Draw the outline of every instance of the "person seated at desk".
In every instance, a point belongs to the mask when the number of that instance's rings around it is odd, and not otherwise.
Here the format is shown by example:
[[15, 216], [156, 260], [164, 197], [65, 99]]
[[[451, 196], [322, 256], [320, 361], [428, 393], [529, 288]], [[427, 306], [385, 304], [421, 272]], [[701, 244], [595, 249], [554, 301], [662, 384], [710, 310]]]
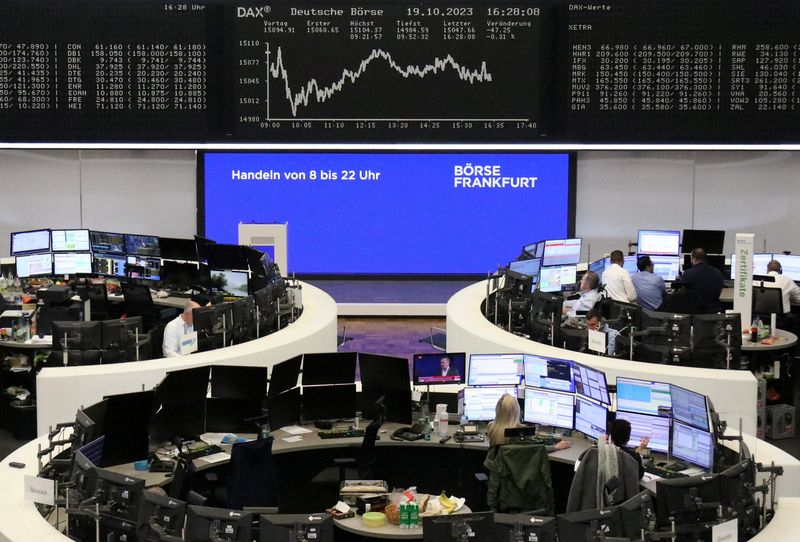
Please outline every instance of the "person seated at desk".
[[617, 419], [610, 423], [608, 430], [612, 443], [633, 457], [637, 462], [639, 469], [639, 478], [643, 478], [645, 471], [641, 454], [646, 449], [650, 439], [648, 436], [643, 436], [635, 449], [628, 448], [628, 443], [630, 439], [631, 427], [629, 420]]
[[719, 269], [708, 264], [706, 260], [706, 251], [702, 248], [695, 248], [691, 254], [692, 267], [684, 272], [680, 277], [679, 283], [690, 285], [703, 313], [716, 313], [721, 311], [720, 297], [725, 279]]
[[608, 324], [603, 321], [601, 315], [594, 310], [589, 310], [586, 314], [586, 326], [588, 330], [599, 331], [606, 334], [606, 354], [613, 356], [616, 352], [616, 340], [619, 335], [619, 331], [608, 326]]
[[593, 308], [601, 295], [599, 290], [600, 286], [600, 278], [594, 271], [587, 271], [583, 276], [580, 285], [580, 297], [576, 299], [563, 302], [562, 313], [569, 318], [575, 317], [578, 311], [587, 311]]
[[791, 304], [800, 305], [800, 288], [790, 279], [782, 275], [782, 267], [780, 262], [776, 260], [771, 260], [767, 266], [767, 274], [774, 277], [776, 286], [781, 288], [783, 299], [783, 314], [791, 313]]
[[201, 307], [197, 302], [190, 300], [185, 303], [183, 312], [165, 326], [163, 337], [162, 349], [164, 357], [176, 357], [181, 356], [181, 345], [182, 341], [186, 335], [193, 333], [193, 309]]
[[604, 284], [607, 295], [614, 300], [631, 304], [636, 303], [637, 297], [636, 291], [632, 281], [630, 273], [623, 267], [624, 263], [624, 254], [619, 250], [613, 250], [610, 255], [611, 265], [602, 273], [602, 283]]
[[663, 298], [666, 292], [666, 288], [662, 277], [653, 273], [654, 269], [654, 265], [649, 256], [642, 256], [637, 261], [638, 273], [634, 274], [631, 278], [636, 291], [638, 303], [643, 309], [654, 311], [658, 310], [663, 302]]

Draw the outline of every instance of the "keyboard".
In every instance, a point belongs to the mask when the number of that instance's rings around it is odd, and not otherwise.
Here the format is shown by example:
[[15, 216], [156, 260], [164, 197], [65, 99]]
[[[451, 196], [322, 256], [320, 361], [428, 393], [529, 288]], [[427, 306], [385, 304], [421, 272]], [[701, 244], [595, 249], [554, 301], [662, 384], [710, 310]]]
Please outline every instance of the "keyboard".
[[509, 437], [509, 442], [522, 441], [537, 444], [548, 446], [552, 446], [556, 444], [562, 440], [561, 438], [556, 436], [546, 435], [536, 434], [538, 435], [528, 435], [520, 437]]
[[179, 457], [188, 461], [192, 461], [196, 459], [223, 451], [221, 447], [213, 444], [203, 448], [179, 453]]
[[361, 429], [333, 429], [335, 430], [322, 431], [318, 431], [318, 436], [323, 439], [344, 438], [348, 438], [363, 437], [365, 432]]
[[655, 465], [649, 465], [645, 467], [645, 472], [654, 475], [658, 476], [665, 479], [670, 479], [686, 477], [687, 475], [682, 473], [675, 470], [671, 470], [663, 467], [659, 467]]

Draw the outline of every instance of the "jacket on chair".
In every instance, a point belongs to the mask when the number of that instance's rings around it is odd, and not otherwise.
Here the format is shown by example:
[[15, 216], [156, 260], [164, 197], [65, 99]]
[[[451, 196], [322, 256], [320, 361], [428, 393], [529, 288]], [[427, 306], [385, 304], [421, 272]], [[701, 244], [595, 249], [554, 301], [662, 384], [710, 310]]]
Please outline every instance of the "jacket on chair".
[[527, 511], [545, 508], [548, 514], [553, 514], [554, 501], [550, 468], [547, 451], [544, 445], [521, 441], [523, 442], [495, 446], [490, 449], [483, 465], [489, 470], [487, 494], [487, 503], [491, 510], [503, 512]]
[[[572, 512], [595, 509], [609, 505], [604, 503], [598, 503], [596, 490], [598, 474], [598, 450], [596, 446], [586, 451], [582, 456], [570, 489], [567, 503], [566, 512]], [[636, 495], [639, 491], [639, 467], [637, 461], [629, 454], [621, 450], [617, 450], [618, 477], [620, 478], [620, 483], [609, 496], [613, 504], [620, 503]]]

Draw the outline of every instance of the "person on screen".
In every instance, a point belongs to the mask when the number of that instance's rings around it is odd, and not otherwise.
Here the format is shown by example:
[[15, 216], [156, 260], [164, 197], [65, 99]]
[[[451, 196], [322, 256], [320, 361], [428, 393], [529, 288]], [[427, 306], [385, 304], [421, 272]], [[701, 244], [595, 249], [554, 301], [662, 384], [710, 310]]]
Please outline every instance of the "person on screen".
[[782, 275], [782, 268], [781, 263], [777, 260], [771, 260], [767, 266], [767, 274], [774, 277], [776, 286], [781, 287], [783, 298], [783, 308], [784, 314], [791, 312], [791, 304], [800, 305], [800, 288], [790, 279]]
[[164, 357], [177, 357], [181, 355], [181, 342], [184, 336], [194, 331], [193, 326], [193, 309], [201, 307], [197, 302], [190, 300], [185, 303], [183, 312], [165, 326], [163, 337], [162, 349]]
[[666, 289], [664, 281], [661, 276], [654, 274], [654, 266], [650, 256], [642, 256], [637, 261], [637, 267], [639, 272], [631, 276], [637, 296], [638, 303], [643, 309], [655, 311], [662, 305]]
[[699, 309], [704, 313], [716, 313], [722, 310], [719, 298], [723, 287], [724, 278], [719, 269], [708, 264], [706, 260], [706, 251], [702, 248], [695, 248], [691, 254], [692, 267], [684, 272], [680, 278], [680, 283], [691, 285], [696, 298], [699, 304]]
[[[488, 433], [490, 445], [493, 446], [502, 445], [508, 443], [508, 438], [504, 436], [505, 429], [519, 427], [520, 415], [520, 411], [519, 404], [516, 398], [508, 394], [504, 394], [498, 401], [496, 405], [496, 415], [494, 421], [490, 422], [487, 433]], [[547, 452], [550, 453], [557, 450], [562, 450], [571, 447], [571, 442], [565, 440], [561, 440], [553, 446], [547, 446]]]
[[609, 297], [614, 300], [627, 303], [635, 303], [637, 299], [636, 291], [629, 272], [623, 267], [624, 263], [624, 254], [619, 250], [613, 250], [610, 255], [611, 264], [602, 274], [602, 282]]
[[578, 311], [587, 311], [592, 309], [601, 296], [600, 291], [600, 277], [594, 271], [587, 271], [583, 276], [580, 285], [580, 297], [577, 299], [564, 301], [562, 310], [563, 314], [571, 318], [576, 316]]
[[459, 372], [456, 368], [451, 366], [451, 361], [449, 357], [445, 356], [440, 359], [440, 371], [438, 376], [460, 376]]
[[586, 314], [586, 325], [588, 330], [599, 331], [606, 334], [606, 353], [612, 357], [616, 351], [616, 340], [620, 332], [612, 328], [605, 323], [599, 313], [593, 310], [589, 310]]
[[648, 445], [650, 440], [649, 436], [643, 436], [635, 449], [628, 448], [628, 443], [630, 439], [631, 427], [629, 420], [617, 419], [610, 423], [608, 429], [608, 433], [611, 440], [616, 446], [633, 457], [637, 462], [639, 470], [639, 478], [643, 478], [645, 471], [641, 455]]

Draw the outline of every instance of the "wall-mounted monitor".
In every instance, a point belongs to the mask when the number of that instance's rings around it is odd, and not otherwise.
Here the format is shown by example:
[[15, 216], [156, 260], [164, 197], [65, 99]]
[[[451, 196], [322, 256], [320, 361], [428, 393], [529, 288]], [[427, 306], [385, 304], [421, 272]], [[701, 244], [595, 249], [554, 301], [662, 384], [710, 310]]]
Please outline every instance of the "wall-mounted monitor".
[[122, 233], [95, 231], [90, 231], [90, 239], [92, 252], [98, 253], [120, 255], [126, 254], [124, 237]]
[[413, 380], [415, 385], [458, 384], [463, 384], [465, 380], [466, 370], [466, 353], [436, 353], [434, 354], [415, 354], [413, 357]]
[[568, 429], [572, 429], [574, 422], [574, 395], [525, 387], [524, 400], [523, 422]]
[[28, 254], [40, 252], [46, 252], [50, 250], [50, 229], [42, 229], [22, 232], [12, 232], [11, 235], [10, 253], [12, 256]]
[[53, 252], [89, 252], [91, 247], [89, 235], [89, 230], [85, 229], [55, 229], [51, 231], [51, 243]]
[[27, 255], [23, 256], [17, 256], [15, 260], [16, 264], [16, 275], [21, 278], [51, 275], [53, 271], [52, 255], [49, 253]]
[[671, 230], [638, 230], [638, 249], [637, 251], [639, 255], [680, 255], [679, 247], [680, 243], [680, 232]]
[[524, 372], [523, 354], [472, 354], [469, 359], [468, 382], [469, 386], [496, 385], [516, 386], [521, 384]]
[[92, 255], [88, 252], [79, 253], [67, 252], [62, 253], [53, 253], [53, 271], [55, 275], [92, 274]]
[[550, 266], [576, 264], [580, 262], [581, 248], [581, 238], [569, 239], [548, 240], [544, 241], [543, 261], [541, 265]]

